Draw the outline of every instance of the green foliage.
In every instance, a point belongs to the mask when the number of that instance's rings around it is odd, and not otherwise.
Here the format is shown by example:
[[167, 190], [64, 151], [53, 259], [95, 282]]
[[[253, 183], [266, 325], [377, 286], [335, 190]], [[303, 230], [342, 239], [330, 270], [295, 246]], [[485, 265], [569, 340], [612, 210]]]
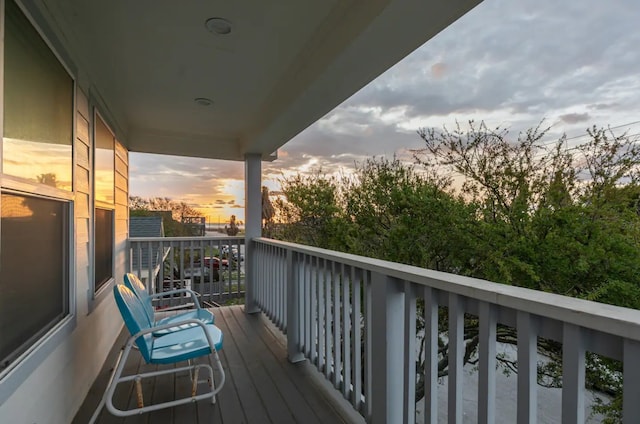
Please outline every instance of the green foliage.
[[274, 227], [270, 235], [284, 240], [326, 248], [341, 250], [343, 235], [343, 222], [340, 214], [341, 210], [339, 202], [338, 184], [335, 178], [327, 175], [320, 171], [308, 176], [298, 175], [282, 181], [282, 191], [286, 199], [277, 199], [274, 204], [277, 220], [285, 224]]
[[460, 269], [470, 258], [467, 247], [472, 236], [469, 229], [473, 211], [461, 200], [445, 192], [426, 176], [397, 160], [390, 161], [383, 158], [373, 158], [359, 165], [353, 175], [342, 180], [343, 211], [348, 227], [344, 245], [347, 252], [403, 263], [450, 272]]

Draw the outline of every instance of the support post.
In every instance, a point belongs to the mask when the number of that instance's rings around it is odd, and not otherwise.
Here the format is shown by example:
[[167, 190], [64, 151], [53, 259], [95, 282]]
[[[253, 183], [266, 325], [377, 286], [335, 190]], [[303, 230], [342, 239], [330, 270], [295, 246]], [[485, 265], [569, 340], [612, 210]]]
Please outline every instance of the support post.
[[287, 348], [288, 358], [291, 363], [297, 363], [306, 359], [301, 351], [301, 345], [299, 328], [300, 324], [299, 303], [299, 291], [296, 265], [296, 255], [292, 250], [287, 250], [286, 255], [286, 266], [287, 292], [286, 296], [287, 308]]
[[569, 424], [573, 423], [577, 424], [585, 422], [585, 393], [586, 359], [585, 336], [583, 331], [579, 326], [565, 322], [563, 328], [563, 350], [562, 403], [562, 423]]
[[262, 219], [261, 188], [261, 154], [245, 154], [245, 247], [246, 253], [245, 286], [245, 313], [258, 313], [260, 310], [256, 302], [256, 292], [258, 281], [258, 277], [256, 268], [257, 260], [254, 246], [253, 245], [253, 239], [261, 236]]
[[478, 394], [479, 398], [478, 407], [478, 424], [495, 424], [496, 390], [496, 363], [497, 311], [495, 305], [485, 302], [481, 302], [479, 306], [480, 329], [479, 334], [479, 377]]
[[640, 365], [637, 363], [640, 356], [640, 342], [629, 339], [624, 339], [623, 344], [623, 424], [639, 423], [640, 417], [640, 402], [638, 402], [638, 394], [640, 391]]
[[404, 362], [404, 332], [398, 330], [404, 328], [404, 294], [400, 282], [388, 276], [373, 272], [371, 284], [372, 296], [372, 309], [366, 312], [371, 314], [369, 318], [372, 322], [371, 331], [371, 380], [371, 399], [365, 399], [372, 406], [372, 423], [398, 423], [403, 422]]
[[537, 422], [537, 328], [533, 317], [528, 313], [522, 311], [518, 311], [517, 316], [517, 367], [518, 371], [517, 380], [517, 422], [533, 424]]

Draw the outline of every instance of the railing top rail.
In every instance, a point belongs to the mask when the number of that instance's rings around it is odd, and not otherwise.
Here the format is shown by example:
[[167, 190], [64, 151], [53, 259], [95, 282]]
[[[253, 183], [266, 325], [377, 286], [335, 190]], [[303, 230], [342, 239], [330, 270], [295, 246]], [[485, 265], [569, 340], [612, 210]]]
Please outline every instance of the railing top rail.
[[292, 243], [265, 238], [254, 238], [256, 242], [285, 248], [298, 253], [316, 256], [320, 258], [379, 273], [392, 277], [478, 300], [522, 311], [633, 340], [640, 341], [640, 310], [626, 308], [579, 299], [566, 296], [492, 282], [485, 280], [453, 274], [371, 258]]
[[223, 242], [238, 241], [243, 241], [246, 239], [243, 237], [231, 236], [183, 236], [179, 237], [130, 237], [127, 239], [131, 242], [152, 242], [161, 241], [165, 242], [172, 241], [192, 241], [196, 240], [201, 241], [219, 241]]

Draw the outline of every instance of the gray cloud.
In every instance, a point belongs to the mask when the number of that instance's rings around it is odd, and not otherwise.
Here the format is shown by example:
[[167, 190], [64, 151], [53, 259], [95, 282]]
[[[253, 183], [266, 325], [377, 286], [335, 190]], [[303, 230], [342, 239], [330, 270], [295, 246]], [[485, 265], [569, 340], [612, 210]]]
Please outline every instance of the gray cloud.
[[590, 121], [591, 117], [588, 113], [567, 113], [569, 114], [560, 115], [559, 117], [561, 121], [571, 124]]

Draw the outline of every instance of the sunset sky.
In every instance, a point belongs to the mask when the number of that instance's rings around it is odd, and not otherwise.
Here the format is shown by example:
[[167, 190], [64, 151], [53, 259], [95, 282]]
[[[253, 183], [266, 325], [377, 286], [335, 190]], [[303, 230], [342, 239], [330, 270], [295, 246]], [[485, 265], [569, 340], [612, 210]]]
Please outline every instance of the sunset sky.
[[[406, 149], [422, 147], [415, 130], [422, 127], [452, 127], [456, 121], [483, 120], [491, 127], [500, 126], [508, 128], [515, 139], [519, 131], [537, 125], [543, 118], [551, 130], [548, 135], [550, 142], [565, 132], [573, 144], [585, 140], [579, 137], [592, 125], [617, 127], [615, 133], [640, 134], [640, 2], [628, 0], [487, 0], [296, 137], [279, 150], [279, 160], [263, 164], [263, 183], [273, 189], [278, 187], [277, 178], [297, 172], [309, 172], [321, 168], [326, 171], [349, 171], [355, 163], [372, 156], [406, 155]], [[163, 196], [186, 202], [202, 211], [212, 222], [225, 221], [232, 213], [244, 220], [244, 163], [130, 153], [130, 194], [144, 197]]]

